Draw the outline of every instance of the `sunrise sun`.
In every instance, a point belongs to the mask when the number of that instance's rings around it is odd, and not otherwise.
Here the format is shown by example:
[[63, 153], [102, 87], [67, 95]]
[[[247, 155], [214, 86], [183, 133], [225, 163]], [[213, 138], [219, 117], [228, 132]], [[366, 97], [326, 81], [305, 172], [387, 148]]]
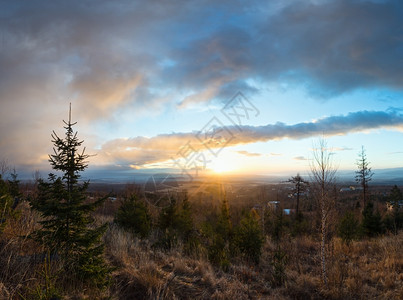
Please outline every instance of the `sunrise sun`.
[[225, 173], [235, 171], [237, 168], [233, 160], [226, 159], [222, 157], [220, 157], [210, 163], [209, 165], [209, 169], [210, 169], [215, 173]]

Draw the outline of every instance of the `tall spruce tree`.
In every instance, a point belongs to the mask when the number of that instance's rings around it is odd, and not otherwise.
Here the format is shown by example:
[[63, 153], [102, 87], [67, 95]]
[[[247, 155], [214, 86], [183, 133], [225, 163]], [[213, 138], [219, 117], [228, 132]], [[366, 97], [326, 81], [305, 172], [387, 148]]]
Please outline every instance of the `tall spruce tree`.
[[362, 190], [363, 203], [363, 207], [367, 206], [366, 205], [368, 194], [368, 184], [372, 179], [373, 173], [369, 164], [368, 160], [366, 156], [365, 148], [362, 146], [361, 150], [358, 155], [357, 165], [358, 169], [356, 172], [355, 181], [361, 186]]
[[54, 153], [49, 156], [49, 161], [53, 169], [62, 172], [62, 177], [51, 173], [46, 181], [39, 179], [37, 198], [31, 201], [31, 206], [40, 213], [43, 219], [40, 223], [42, 227], [33, 233], [33, 237], [42, 243], [49, 252], [58, 256], [62, 260], [65, 270], [75, 277], [84, 282], [101, 286], [106, 285], [108, 276], [110, 270], [106, 264], [103, 257], [104, 246], [101, 239], [106, 229], [106, 225], [97, 227], [91, 214], [102, 203], [104, 198], [90, 204], [86, 199], [86, 191], [90, 181], [80, 182], [80, 173], [88, 167], [87, 159], [91, 156], [85, 153], [85, 147], [80, 151], [83, 141], [78, 139], [77, 132], [74, 132], [73, 127], [76, 123], [71, 123], [71, 105], [68, 122], [64, 121], [65, 136], [61, 139], [53, 130], [52, 139]]

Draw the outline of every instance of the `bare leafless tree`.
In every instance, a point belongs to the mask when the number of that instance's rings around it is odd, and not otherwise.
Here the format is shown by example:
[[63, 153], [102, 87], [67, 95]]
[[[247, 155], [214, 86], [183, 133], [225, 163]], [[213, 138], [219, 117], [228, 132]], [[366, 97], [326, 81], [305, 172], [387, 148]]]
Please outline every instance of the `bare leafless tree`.
[[38, 169], [34, 171], [33, 170], [32, 177], [34, 184], [35, 186], [38, 183], [41, 178], [42, 180], [42, 177], [40, 172]]
[[3, 178], [4, 179], [7, 173], [10, 172], [11, 168], [9, 163], [7, 159], [0, 159], [0, 174], [1, 178]]
[[337, 169], [334, 165], [332, 158], [332, 153], [329, 149], [326, 141], [324, 138], [320, 138], [314, 145], [313, 150], [313, 158], [310, 164], [311, 176], [314, 191], [313, 195], [317, 199], [319, 212], [321, 221], [320, 232], [321, 237], [320, 250], [322, 277], [325, 286], [327, 286], [326, 250], [327, 236], [329, 224], [329, 216], [331, 211], [334, 206], [335, 199], [332, 193], [334, 190]]

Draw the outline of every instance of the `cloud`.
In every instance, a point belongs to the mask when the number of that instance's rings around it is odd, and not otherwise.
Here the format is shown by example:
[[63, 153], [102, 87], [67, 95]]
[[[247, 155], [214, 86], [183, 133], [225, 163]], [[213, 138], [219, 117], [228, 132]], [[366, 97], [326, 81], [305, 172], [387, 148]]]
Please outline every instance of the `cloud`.
[[251, 94], [259, 91], [248, 84], [248, 79], [252, 78], [266, 83], [277, 82], [304, 87], [310, 95], [320, 98], [329, 98], [358, 89], [384, 87], [403, 90], [403, 73], [401, 51], [403, 44], [400, 31], [403, 14], [403, 3], [396, 1], [342, 1], [291, 1], [276, 8], [257, 5], [261, 11], [272, 12], [265, 16], [261, 14], [246, 14], [235, 17], [245, 25], [240, 26], [224, 23], [214, 31], [192, 41], [184, 47], [179, 45], [172, 57], [178, 62], [169, 72], [171, 85], [180, 82], [181, 87], [192, 91], [192, 96], [182, 100], [182, 106], [191, 102], [209, 101], [213, 99], [228, 99], [234, 91], [241, 90]]
[[[281, 123], [269, 124], [262, 126], [228, 126], [224, 128], [216, 127], [206, 135], [197, 132], [189, 133], [175, 133], [158, 135], [150, 138], [140, 137], [125, 139], [115, 139], [105, 143], [102, 147], [100, 155], [110, 162], [121, 164], [128, 164], [140, 166], [148, 164], [186, 157], [193, 153], [237, 145], [278, 140], [286, 138], [293, 139], [302, 139], [324, 134], [328, 136], [340, 135], [382, 128], [398, 129], [403, 127], [403, 115], [394, 112], [372, 111], [360, 111], [344, 115], [325, 117], [312, 122], [299, 123], [292, 125]], [[238, 151], [238, 153], [251, 156], [255, 154], [244, 151]], [[225, 136], [229, 131], [232, 135]], [[200, 137], [208, 137], [205, 139], [200, 140]]]
[[303, 156], [298, 156], [296, 157], [295, 157], [292, 159], [300, 161], [304, 161], [309, 160]]
[[52, 100], [61, 103], [76, 101], [85, 118], [96, 119], [109, 117], [118, 109], [134, 107], [149, 107], [166, 104], [165, 96], [170, 95], [169, 102], [185, 107], [194, 102], [207, 102], [216, 99], [227, 99], [239, 90], [249, 94], [260, 92], [247, 82], [250, 78], [266, 82], [289, 82], [303, 85], [312, 93], [325, 98], [358, 88], [373, 86], [384, 86], [401, 89], [403, 85], [400, 50], [403, 42], [400, 36], [403, 13], [402, 3], [398, 1], [270, 1], [272, 3], [231, 1], [216, 2], [150, 1], [145, 2], [75, 1], [17, 1], [2, 2], [0, 69], [8, 71], [0, 74], [0, 97], [2, 101], [22, 103], [27, 100], [42, 104]]
[[319, 4], [307, 1], [302, 1], [288, 6], [260, 26], [261, 41], [254, 49], [260, 49], [261, 55], [255, 56], [260, 59], [261, 72], [268, 77], [281, 78], [286, 81], [304, 83], [310, 93], [323, 97], [329, 97], [358, 88], [365, 88], [369, 86], [385, 86], [402, 89], [403, 85], [400, 51], [403, 41], [399, 32], [403, 15], [402, 3], [397, 1], [323, 1]]
[[254, 153], [246, 151], [235, 151], [239, 154], [249, 157], [258, 157], [263, 155], [260, 153]]
[[333, 150], [331, 151], [349, 151], [353, 150], [353, 148], [347, 147], [335, 147], [331, 149]]
[[[2, 33], [3, 41], [0, 62], [1, 69], [9, 71], [0, 74], [0, 87], [3, 92], [0, 96], [3, 101], [23, 101], [29, 98], [38, 103], [44, 103], [43, 95], [51, 98], [56, 95], [52, 100], [61, 103], [75, 100], [81, 111], [86, 111], [80, 115], [84, 118], [94, 119], [108, 117], [113, 111], [129, 102], [153, 101], [152, 92], [147, 99], [136, 98], [136, 92], [139, 87], [148, 88], [150, 83], [150, 76], [159, 70], [152, 49], [158, 39], [146, 39], [146, 33], [159, 35], [156, 25], [165, 21], [158, 8], [151, 4], [146, 7], [125, 1], [114, 4], [107, 1], [94, 2], [96, 7], [77, 1], [55, 1], [51, 3], [40, 1], [20, 2], [16, 0], [14, 5], [9, 4], [1, 10], [6, 12], [2, 19]], [[164, 47], [159, 47], [160, 55], [164, 55]], [[54, 87], [54, 90], [43, 89], [44, 86]], [[143, 39], [142, 47], [135, 42]], [[163, 8], [169, 11], [169, 4]], [[37, 94], [32, 96], [32, 88]], [[64, 95], [65, 99], [61, 99], [60, 95]]]
[[[123, 111], [136, 116], [147, 111], [161, 111], [167, 106], [186, 108], [192, 104], [228, 99], [238, 90], [250, 95], [261, 91], [250, 83], [251, 79], [266, 85], [274, 82], [304, 86], [310, 94], [326, 98], [357, 89], [383, 87], [402, 90], [403, 83], [401, 23], [403, 12], [401, 1], [254, 1], [113, 1], [64, 1], [16, 0], [0, 2], [0, 139], [1, 154], [11, 161], [35, 164], [42, 162], [44, 153], [49, 153], [49, 124], [58, 124], [65, 117], [69, 102], [73, 103], [75, 115], [86, 134], [93, 131], [97, 123], [120, 119], [116, 114]], [[265, 127], [244, 129], [251, 134], [250, 138], [241, 135], [237, 138], [245, 143], [265, 136], [262, 132], [282, 129], [286, 135], [294, 136], [290, 130], [312, 134], [318, 124], [302, 123], [291, 127], [280, 123]], [[136, 153], [141, 162], [154, 161], [160, 152]], [[131, 157], [133, 151], [118, 151], [122, 158]], [[343, 123], [330, 130], [343, 132]], [[90, 142], [96, 145], [97, 133]], [[363, 127], [371, 127], [371, 119]], [[111, 151], [110, 157], [119, 154]]]

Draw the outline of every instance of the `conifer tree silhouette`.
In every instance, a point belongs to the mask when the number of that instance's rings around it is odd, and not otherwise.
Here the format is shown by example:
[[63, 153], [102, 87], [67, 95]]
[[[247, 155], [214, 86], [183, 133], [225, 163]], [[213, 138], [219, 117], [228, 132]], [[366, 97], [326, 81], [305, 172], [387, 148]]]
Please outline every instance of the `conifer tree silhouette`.
[[39, 179], [37, 198], [31, 201], [31, 207], [39, 212], [44, 220], [39, 223], [43, 226], [31, 235], [43, 244], [48, 251], [62, 260], [64, 269], [81, 280], [99, 286], [106, 286], [108, 274], [110, 270], [106, 264], [103, 257], [104, 246], [101, 239], [106, 229], [106, 225], [96, 227], [91, 213], [106, 199], [100, 199], [92, 203], [87, 201], [86, 192], [90, 181], [80, 182], [81, 174], [88, 166], [87, 159], [91, 156], [85, 153], [85, 148], [79, 151], [84, 141], [79, 139], [72, 127], [77, 124], [71, 121], [71, 103], [68, 122], [64, 121], [65, 136], [61, 138], [53, 130], [52, 137], [53, 149], [54, 153], [49, 156], [49, 161], [53, 169], [62, 173], [62, 177], [51, 173], [46, 181]]

